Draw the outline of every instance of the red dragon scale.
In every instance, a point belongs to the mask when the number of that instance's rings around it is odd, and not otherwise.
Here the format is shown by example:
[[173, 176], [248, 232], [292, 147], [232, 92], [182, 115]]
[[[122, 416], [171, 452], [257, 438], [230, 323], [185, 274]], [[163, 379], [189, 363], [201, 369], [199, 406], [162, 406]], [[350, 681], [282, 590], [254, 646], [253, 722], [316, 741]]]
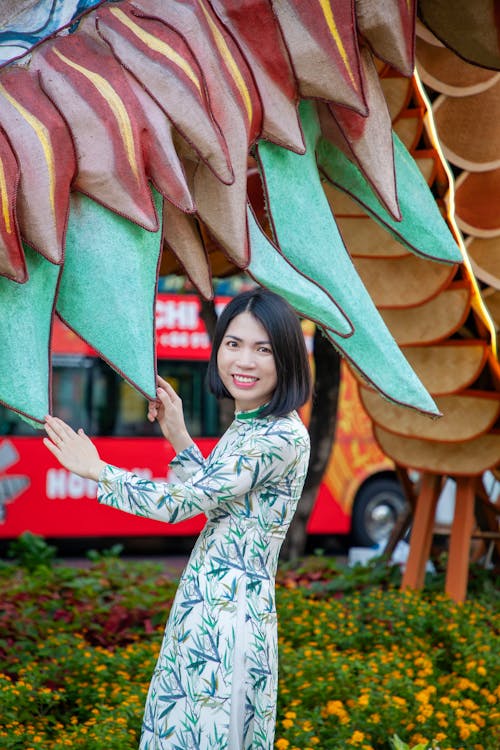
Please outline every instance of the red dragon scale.
[[401, 215], [398, 204], [396, 187], [391, 117], [380, 84], [379, 78], [369, 50], [365, 47], [361, 52], [364, 75], [364, 84], [369, 110], [368, 116], [364, 117], [349, 109], [335, 104], [323, 105], [319, 108], [321, 125], [324, 136], [336, 144], [345, 154], [361, 170], [383, 204], [396, 220], [401, 220]]
[[166, 4], [160, 0], [134, 0], [134, 5], [149, 17], [165, 19], [186, 39], [201, 68], [205, 73], [211, 110], [222, 131], [227, 144], [235, 177], [234, 184], [227, 186], [216, 179], [203, 163], [197, 164], [191, 186], [198, 214], [222, 249], [238, 266], [244, 267], [249, 261], [249, 247], [246, 214], [246, 180], [248, 147], [260, 135], [262, 120], [262, 107], [253, 79], [246, 63], [234, 41], [223, 28], [206, 0], [179, 2], [175, 0]]
[[285, 43], [270, 4], [269, 0], [211, 0], [211, 4], [222, 22], [237, 40], [255, 79], [262, 103], [263, 109], [262, 138], [300, 153], [304, 153], [304, 142], [297, 112], [298, 100], [298, 92]]
[[173, 127], [163, 111], [135, 79], [129, 75], [129, 82], [140, 103], [144, 116], [145, 123], [141, 139], [147, 176], [162, 195], [171, 203], [182, 211], [192, 214], [195, 210], [195, 206], [189, 191], [185, 173], [173, 142], [172, 133]]
[[117, 59], [140, 83], [163, 110], [180, 133], [223, 182], [230, 184], [233, 178], [227, 147], [210, 110], [203, 74], [188, 45], [174, 29], [157, 19], [143, 18], [139, 11], [123, 5], [99, 8], [97, 19], [97, 26], [100, 36], [108, 43]]
[[20, 173], [16, 158], [7, 139], [0, 130], [0, 275], [18, 282], [25, 282], [27, 278], [26, 265], [15, 212], [17, 191]]
[[164, 245], [167, 251], [171, 251], [179, 261], [189, 279], [205, 299], [213, 299], [213, 292], [210, 265], [201, 234], [195, 217], [181, 212], [171, 205], [164, 204]]
[[0, 77], [0, 125], [8, 135], [12, 149], [16, 155], [21, 174], [17, 195], [16, 213], [20, 234], [24, 241], [51, 261], [60, 264], [63, 258], [65, 233], [67, 224], [70, 185], [76, 169], [75, 155], [69, 131], [62, 117], [40, 88], [37, 77], [20, 66], [1, 71]]
[[389, 63], [403, 75], [408, 77], [412, 76], [415, 60], [415, 42], [416, 0], [378, 0], [374, 4], [373, 0], [356, 0], [356, 18], [359, 31], [377, 57]]
[[362, 85], [354, 9], [354, 0], [343, 0], [335, 3], [328, 0], [271, 0], [273, 9], [281, 27], [291, 58], [293, 67], [298, 81], [300, 94], [304, 97], [314, 97], [329, 100], [354, 109], [362, 114], [367, 112]]
[[146, 177], [141, 145], [141, 129], [134, 115], [140, 108], [123, 70], [104, 43], [100, 44], [81, 32], [72, 36], [58, 38], [42, 46], [34, 53], [31, 66], [39, 70], [42, 86], [58, 108], [63, 111], [74, 140], [77, 157], [78, 169], [73, 187], [110, 209], [150, 231], [158, 230], [158, 222]]

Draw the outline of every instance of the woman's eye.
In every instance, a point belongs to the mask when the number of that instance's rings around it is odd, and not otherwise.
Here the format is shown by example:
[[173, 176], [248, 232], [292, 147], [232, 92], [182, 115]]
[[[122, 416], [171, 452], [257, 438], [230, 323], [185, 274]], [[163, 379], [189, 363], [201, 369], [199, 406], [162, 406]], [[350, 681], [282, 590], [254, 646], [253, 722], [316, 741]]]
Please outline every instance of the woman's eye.
[[260, 352], [267, 353], [271, 354], [272, 352], [270, 348], [266, 347], [260, 347], [259, 350]]

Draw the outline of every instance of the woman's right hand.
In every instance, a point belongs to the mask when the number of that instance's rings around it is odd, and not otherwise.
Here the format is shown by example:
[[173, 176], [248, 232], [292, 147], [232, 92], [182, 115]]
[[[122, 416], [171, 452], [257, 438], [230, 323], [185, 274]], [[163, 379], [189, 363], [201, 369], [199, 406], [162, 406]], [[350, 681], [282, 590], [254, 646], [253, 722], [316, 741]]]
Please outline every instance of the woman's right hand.
[[47, 415], [44, 426], [48, 436], [42, 440], [45, 445], [57, 459], [67, 470], [75, 473], [82, 477], [98, 481], [100, 475], [106, 464], [100, 457], [95, 446], [82, 429], [75, 431], [61, 419]]
[[148, 415], [148, 419], [152, 422], [156, 419], [159, 424], [164, 437], [171, 443], [176, 453], [179, 453], [186, 448], [190, 446], [193, 442], [186, 428], [183, 412], [182, 401], [176, 392], [167, 381], [158, 376], [157, 400], [149, 402]]

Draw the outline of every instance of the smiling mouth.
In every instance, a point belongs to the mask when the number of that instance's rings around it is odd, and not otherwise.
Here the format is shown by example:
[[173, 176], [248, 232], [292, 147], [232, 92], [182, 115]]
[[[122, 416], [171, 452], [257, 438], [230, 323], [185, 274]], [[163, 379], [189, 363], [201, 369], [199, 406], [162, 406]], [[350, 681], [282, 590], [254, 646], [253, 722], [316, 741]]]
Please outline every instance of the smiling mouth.
[[236, 384], [240, 383], [242, 384], [249, 385], [257, 382], [259, 378], [252, 376], [239, 375], [233, 374], [232, 376], [233, 380]]

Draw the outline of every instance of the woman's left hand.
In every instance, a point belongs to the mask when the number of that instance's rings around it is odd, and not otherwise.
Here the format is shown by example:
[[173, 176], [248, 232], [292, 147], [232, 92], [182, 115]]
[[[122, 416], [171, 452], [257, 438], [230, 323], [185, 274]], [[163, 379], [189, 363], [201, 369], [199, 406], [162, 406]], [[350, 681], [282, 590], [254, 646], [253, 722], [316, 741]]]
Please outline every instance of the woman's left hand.
[[44, 444], [64, 467], [82, 477], [98, 481], [101, 471], [107, 465], [101, 459], [95, 446], [81, 428], [76, 432], [61, 419], [48, 415], [45, 419], [45, 427], [48, 437], [43, 439]]
[[149, 401], [148, 418], [151, 421], [157, 420], [164, 436], [172, 445], [177, 454], [194, 443], [186, 428], [184, 419], [182, 401], [172, 386], [165, 380], [158, 376], [157, 401]]

